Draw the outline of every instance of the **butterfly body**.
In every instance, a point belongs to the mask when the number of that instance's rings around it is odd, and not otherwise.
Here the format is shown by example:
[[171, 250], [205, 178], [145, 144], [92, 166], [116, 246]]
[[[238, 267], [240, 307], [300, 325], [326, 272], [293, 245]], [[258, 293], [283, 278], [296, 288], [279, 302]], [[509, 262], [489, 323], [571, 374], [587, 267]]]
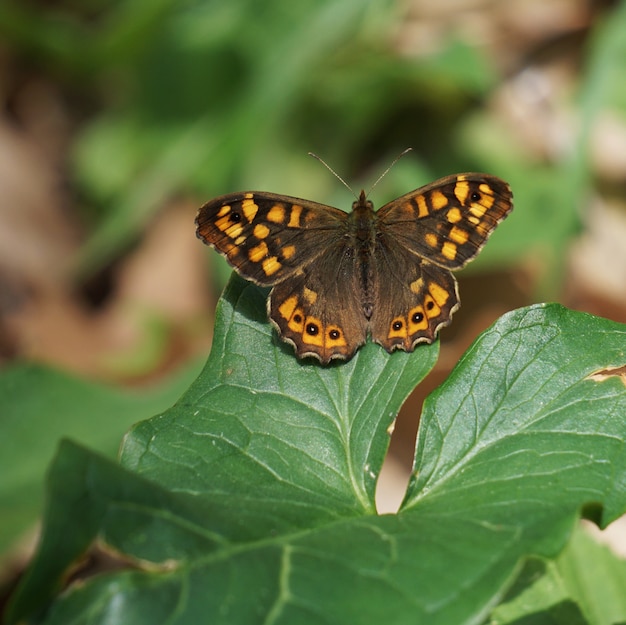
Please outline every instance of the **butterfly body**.
[[451, 271], [462, 267], [477, 254], [494, 228], [512, 209], [511, 192], [505, 181], [483, 174], [462, 174], [447, 177], [400, 197], [376, 211], [362, 191], [349, 214], [332, 207], [302, 199], [262, 192], [235, 193], [216, 198], [202, 206], [196, 219], [198, 237], [224, 255], [239, 274], [260, 285], [273, 287], [268, 300], [268, 315], [283, 340], [293, 344], [298, 357], [313, 356], [325, 364], [334, 359], [350, 359], [369, 336], [389, 352], [396, 350], [412, 351], [419, 342], [433, 342], [440, 328], [448, 324], [459, 305], [457, 283]]

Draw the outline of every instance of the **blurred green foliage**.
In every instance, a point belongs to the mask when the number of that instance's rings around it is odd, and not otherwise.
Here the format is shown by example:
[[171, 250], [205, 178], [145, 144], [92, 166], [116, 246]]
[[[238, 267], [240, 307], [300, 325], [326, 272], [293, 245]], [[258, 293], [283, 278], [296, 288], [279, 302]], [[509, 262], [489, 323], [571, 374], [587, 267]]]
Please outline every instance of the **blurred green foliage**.
[[608, 105], [624, 113], [626, 106], [625, 4], [620, 2], [597, 25], [589, 47], [584, 49], [586, 69], [573, 103], [582, 122], [560, 162], [544, 162], [523, 150], [513, 132], [485, 104], [503, 80], [485, 48], [462, 41], [453, 27], [442, 31], [432, 53], [418, 57], [400, 52], [407, 8], [391, 0], [306, 1], [270, 0], [261, 4], [248, 0], [137, 0], [60, 2], [48, 8], [13, 0], [0, 5], [0, 33], [10, 47], [81, 96], [86, 120], [77, 134], [70, 157], [72, 176], [92, 221], [91, 235], [78, 262], [78, 272], [88, 274], [108, 262], [139, 234], [167, 199], [185, 193], [202, 199], [243, 188], [268, 190], [349, 206], [351, 199], [323, 169], [305, 157], [310, 150], [324, 157], [344, 178], [369, 185], [402, 149], [410, 145], [416, 151], [377, 188], [376, 205], [440, 176], [463, 170], [486, 170], [512, 182], [518, 210], [491, 243], [483, 261], [516, 262], [526, 255], [543, 264], [548, 294], [555, 297], [567, 245], [582, 226], [580, 211], [591, 184], [588, 154], [589, 133], [601, 109]]
[[594, 26], [590, 45], [583, 49], [585, 70], [572, 103], [579, 121], [561, 160], [545, 161], [525, 152], [511, 128], [485, 105], [504, 79], [485, 49], [462, 41], [454, 30], [442, 31], [432, 54], [416, 57], [400, 52], [408, 10], [393, 0], [265, 1], [175, 0], [62, 1], [48, 7], [11, 0], [0, 5], [0, 33], [9, 45], [79, 95], [86, 110], [70, 156], [71, 174], [93, 228], [80, 259], [79, 271], [85, 275], [103, 266], [134, 240], [167, 199], [184, 194], [203, 199], [243, 188], [275, 191], [349, 207], [351, 199], [325, 171], [305, 156], [309, 150], [318, 153], [346, 179], [368, 186], [402, 149], [410, 145], [416, 150], [391, 172], [374, 193], [377, 206], [436, 177], [463, 170], [485, 170], [512, 182], [517, 210], [496, 235], [477, 267], [493, 262], [513, 264], [529, 256], [544, 269], [542, 294], [556, 298], [566, 247], [581, 227], [581, 212], [592, 180], [588, 156], [589, 132], [601, 109], [609, 105], [625, 113], [626, 10], [621, 2]]
[[478, 105], [498, 79], [488, 60], [476, 50], [451, 38], [439, 54], [419, 62], [398, 54], [394, 35], [403, 18], [398, 4], [387, 0], [357, 0], [291, 3], [286, 0], [273, 0], [265, 3], [212, 1], [150, 2], [63, 4], [47, 11], [9, 1], [0, 10], [1, 30], [49, 71], [94, 102], [90, 117], [78, 134], [71, 159], [73, 175], [89, 206], [96, 210], [94, 234], [83, 255], [84, 269], [97, 268], [142, 228], [167, 197], [186, 191], [205, 198], [245, 186], [329, 200], [348, 206], [351, 200], [329, 175], [305, 155], [311, 150], [320, 154], [348, 179], [371, 167], [375, 177], [401, 149], [411, 144], [422, 163], [409, 185], [423, 184], [434, 175], [480, 166], [479, 159], [469, 158], [455, 150], [457, 121]]
[[[589, 198], [597, 186], [589, 150], [594, 126], [607, 109], [626, 119], [626, 2], [614, 3], [572, 47], [582, 61], [574, 91], [562, 93], [557, 123], [566, 117], [572, 121], [559, 154], [533, 154], [500, 103], [503, 90], [514, 95], [516, 82], [536, 80], [532, 57], [503, 75], [502, 64], [487, 45], [472, 44], [448, 23], [432, 36], [429, 53], [406, 53], [406, 40], [416, 39], [408, 22], [420, 17], [395, 0], [267, 0], [261, 4], [246, 0], [104, 0], [43, 2], [10, 0], [0, 3], [0, 38], [16, 66], [59, 84], [75, 129], [66, 162], [81, 222], [88, 224], [86, 239], [74, 269], [85, 279], [111, 264], [149, 228], [153, 218], [168, 200], [186, 195], [199, 204], [217, 195], [247, 188], [283, 193], [348, 208], [353, 198], [325, 169], [306, 155], [310, 150], [320, 155], [357, 190], [369, 187], [404, 148], [412, 146], [414, 151], [398, 162], [371, 194], [376, 206], [438, 177], [461, 171], [487, 171], [511, 182], [516, 210], [499, 228], [468, 272], [526, 264], [536, 273], [536, 299], [559, 300], [569, 247], [584, 225]], [[226, 269], [222, 259], [211, 254], [211, 260]]]

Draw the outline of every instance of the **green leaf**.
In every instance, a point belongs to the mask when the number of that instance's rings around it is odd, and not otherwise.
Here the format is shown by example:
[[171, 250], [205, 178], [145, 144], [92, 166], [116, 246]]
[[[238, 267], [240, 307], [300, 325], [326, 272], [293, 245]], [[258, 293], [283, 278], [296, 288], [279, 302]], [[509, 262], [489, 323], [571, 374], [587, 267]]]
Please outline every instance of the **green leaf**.
[[[607, 379], [594, 377], [595, 373], [622, 367], [626, 362], [626, 330], [623, 326], [554, 305], [539, 305], [510, 313], [475, 342], [446, 381], [425, 402], [415, 461], [415, 476], [409, 487], [404, 509], [460, 509], [491, 522], [529, 529], [546, 517], [571, 512], [587, 502], [604, 502], [603, 523], [607, 523], [623, 511], [626, 484], [612, 481], [626, 469], [626, 457], [622, 453], [626, 390], [619, 370]], [[615, 474], [605, 471], [606, 458], [610, 458]]]
[[[218, 309], [212, 354], [202, 375], [174, 408], [161, 418], [139, 424], [127, 438], [121, 460], [128, 467], [175, 489], [188, 482], [196, 493], [231, 500], [235, 495], [246, 496], [246, 514], [264, 516], [269, 505], [274, 519], [293, 519], [294, 526], [308, 526], [319, 519], [325, 521], [348, 515], [373, 514], [376, 479], [390, 440], [387, 433], [405, 398], [433, 366], [438, 355], [438, 344], [425, 346], [411, 354], [400, 353], [391, 357], [376, 344], [365, 345], [350, 362], [323, 367], [296, 360], [292, 348], [279, 341], [266, 320], [265, 292], [234, 276]], [[202, 435], [189, 439], [190, 431]], [[186, 454], [181, 458], [181, 444]]]
[[[172, 409], [135, 427], [126, 438], [120, 467], [68, 442], [62, 446], [50, 472], [46, 518], [38, 555], [12, 603], [9, 623], [47, 607], [35, 621], [50, 624], [73, 622], [194, 623], [421, 623], [449, 625], [480, 622], [503, 595], [529, 556], [553, 557], [564, 547], [583, 506], [593, 503], [607, 522], [625, 509], [626, 388], [618, 368], [626, 363], [626, 327], [550, 304], [509, 313], [476, 341], [443, 386], [426, 402], [420, 428], [415, 474], [399, 515], [374, 515], [374, 486], [388, 442], [388, 429], [406, 395], [435, 362], [437, 345], [419, 347], [413, 354], [386, 354], [378, 345], [368, 344], [349, 362], [325, 367], [297, 360], [266, 323], [265, 292], [234, 277], [219, 306], [213, 350], [203, 373]], [[47, 606], [67, 567], [95, 537], [135, 564], [133, 569], [101, 575], [72, 587]]]
[[571, 542], [555, 562], [554, 575], [559, 577], [563, 586], [567, 591], [570, 597], [578, 603], [592, 625], [617, 625], [626, 623], [626, 595], [623, 590], [626, 586], [626, 562], [616, 557], [608, 547], [597, 544], [593, 538], [582, 531], [578, 531]]
[[588, 533], [579, 528], [574, 533], [570, 542], [560, 555], [553, 562], [535, 561], [529, 562], [509, 594], [490, 616], [488, 625], [503, 625], [552, 623], [556, 625], [574, 625], [578, 623], [593, 625], [612, 625], [626, 622], [626, 602], [624, 591], [626, 584], [626, 562], [617, 558], [607, 547], [599, 545]]
[[53, 456], [58, 441], [64, 436], [69, 436], [113, 458], [118, 453], [120, 436], [134, 423], [172, 404], [195, 374], [197, 367], [190, 367], [159, 387], [136, 392], [124, 391], [77, 379], [69, 375], [32, 364], [20, 364], [0, 372], [0, 511], [0, 552], [6, 550], [18, 536], [35, 523], [43, 504], [43, 475]]

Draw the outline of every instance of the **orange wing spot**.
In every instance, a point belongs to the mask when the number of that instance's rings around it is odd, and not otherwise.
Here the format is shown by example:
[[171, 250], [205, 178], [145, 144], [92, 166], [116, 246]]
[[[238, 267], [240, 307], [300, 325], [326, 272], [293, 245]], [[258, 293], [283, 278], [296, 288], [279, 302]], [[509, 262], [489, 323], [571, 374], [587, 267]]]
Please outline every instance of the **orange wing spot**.
[[284, 205], [276, 204], [270, 208], [267, 215], [267, 219], [272, 222], [280, 224], [283, 224], [285, 220], [285, 212]]
[[487, 184], [484, 183], [478, 186], [483, 195], [482, 202], [487, 208], [491, 208], [495, 201], [494, 193], [492, 188]]
[[302, 309], [297, 309], [297, 312], [289, 319], [288, 324], [288, 328], [295, 334], [302, 334], [304, 329], [304, 317]]
[[308, 303], [312, 305], [316, 302], [318, 296], [316, 292], [312, 290], [305, 287], [303, 293], [304, 297]]
[[262, 262], [262, 266], [264, 273], [268, 276], [272, 275], [281, 269], [282, 265], [276, 256], [265, 258]]
[[407, 326], [406, 321], [404, 317], [399, 316], [394, 318], [391, 322], [389, 328], [388, 339], [396, 338], [403, 338], [403, 339], [407, 337]]
[[410, 285], [410, 289], [413, 293], [418, 294], [422, 291], [424, 282], [422, 277], [421, 279], [421, 277], [413, 281]]
[[234, 242], [236, 246], [241, 246], [246, 240], [246, 236], [242, 235], [238, 237], [237, 238]]
[[425, 240], [428, 245], [433, 248], [436, 248], [438, 245], [438, 236], [432, 233], [427, 233], [425, 236]]
[[444, 288], [443, 288], [435, 282], [430, 282], [428, 285], [428, 289], [430, 293], [435, 301], [440, 307], [444, 305], [448, 300], [450, 296], [449, 292]]
[[494, 193], [493, 189], [492, 188], [489, 184], [485, 183], [481, 183], [479, 186], [479, 189], [482, 193], [491, 197], [493, 197]]
[[252, 194], [246, 194], [242, 203], [242, 211], [245, 217], [249, 223], [253, 221], [258, 211], [258, 205], [254, 201]]
[[419, 331], [428, 329], [428, 320], [425, 314], [422, 306], [416, 306], [409, 311], [408, 320], [409, 320], [408, 329], [409, 334], [411, 335]]
[[457, 245], [449, 241], [445, 241], [442, 247], [441, 252], [444, 257], [452, 261], [456, 258], [457, 254]]
[[240, 224], [233, 224], [226, 229], [225, 233], [229, 238], [236, 239], [242, 235], [243, 231], [243, 226]]
[[287, 227], [296, 228], [300, 228], [300, 218], [303, 208], [302, 206], [295, 204], [291, 206], [289, 221]]
[[232, 206], [228, 205], [223, 205], [219, 210], [217, 214], [217, 217], [222, 217], [230, 212]]
[[[479, 203], [472, 203], [468, 211], [474, 216], [478, 218], [483, 217], [489, 207]], [[486, 201], [485, 197], [482, 201]]]
[[[294, 315], [295, 311], [297, 310], [298, 300], [296, 296], [291, 296], [284, 301], [278, 308], [278, 310], [282, 317], [287, 320], [291, 320]], [[299, 323], [303, 323], [303, 316], [302, 318]]]
[[236, 238], [241, 235], [243, 230], [243, 226], [236, 222], [232, 222], [229, 216], [230, 215], [226, 215], [216, 219], [215, 224], [217, 228], [231, 238]]
[[459, 202], [464, 205], [469, 193], [470, 188], [469, 183], [460, 177], [459, 176], [459, 181], [455, 186], [454, 193]]
[[462, 220], [462, 215], [460, 210], [455, 207], [450, 209], [447, 213], [446, 217], [449, 223], [457, 223]]
[[269, 250], [267, 245], [264, 241], [255, 246], [248, 251], [248, 257], [251, 262], [255, 263], [259, 262], [267, 256]]
[[290, 259], [295, 255], [296, 249], [294, 245], [290, 245], [284, 247], [280, 250], [283, 258], [286, 259]]
[[438, 190], [433, 190], [430, 195], [431, 202], [435, 210], [439, 210], [448, 205], [448, 200], [446, 196], [442, 192]]
[[325, 339], [324, 336], [321, 320], [314, 317], [308, 316], [304, 324], [304, 330], [302, 334], [302, 338], [304, 343], [321, 347], [323, 347]]
[[469, 233], [465, 230], [461, 228], [455, 226], [451, 230], [448, 236], [450, 240], [456, 243], [461, 245], [467, 242], [469, 238]]
[[264, 224], [258, 223], [254, 228], [253, 233], [256, 238], [260, 239], [264, 239], [270, 234], [270, 229]]
[[298, 307], [298, 300], [296, 296], [292, 296], [280, 305], [278, 309], [279, 314], [288, 322], [287, 325], [290, 330], [296, 334], [302, 334], [304, 330], [304, 321], [305, 317], [302, 309]]
[[428, 295], [424, 298], [424, 309], [429, 319], [434, 318], [440, 315], [441, 309], [434, 300], [432, 296]]
[[471, 224], [476, 225], [480, 224], [481, 222], [480, 218], [470, 215], [469, 217], [468, 215], [468, 220]]
[[221, 245], [220, 249], [227, 255], [228, 259], [232, 262], [241, 252], [238, 246], [233, 244], [229, 242], [225, 242]]
[[327, 329], [326, 334], [327, 338], [326, 343], [326, 347], [330, 348], [335, 347], [343, 347], [348, 346], [342, 331], [339, 327], [334, 325], [330, 325]]
[[418, 218], [422, 218], [428, 216], [429, 212], [425, 197], [423, 194], [419, 194], [416, 198], [418, 209]]

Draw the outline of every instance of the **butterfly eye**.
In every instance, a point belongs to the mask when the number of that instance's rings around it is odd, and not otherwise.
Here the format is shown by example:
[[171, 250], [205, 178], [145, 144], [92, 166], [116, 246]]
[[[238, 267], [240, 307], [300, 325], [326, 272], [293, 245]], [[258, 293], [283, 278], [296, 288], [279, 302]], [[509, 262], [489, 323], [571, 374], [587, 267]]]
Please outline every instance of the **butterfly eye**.
[[435, 304], [434, 303], [432, 300], [430, 300], [426, 303], [426, 307], [428, 310], [432, 310], [433, 309]]
[[394, 331], [398, 331], [402, 329], [403, 325], [402, 321], [394, 321], [392, 325], [392, 328]]
[[233, 211], [230, 216], [230, 220], [234, 223], [237, 223], [241, 221], [241, 215], [239, 212]]
[[412, 323], [417, 324], [421, 322], [424, 318], [424, 316], [423, 314], [419, 312], [415, 312], [412, 317]]
[[334, 329], [329, 332], [329, 336], [332, 340], [336, 340], [340, 337], [340, 333], [338, 330]]
[[471, 195], [471, 201], [474, 202], [478, 202], [481, 198], [481, 194], [478, 192], [474, 191]]

